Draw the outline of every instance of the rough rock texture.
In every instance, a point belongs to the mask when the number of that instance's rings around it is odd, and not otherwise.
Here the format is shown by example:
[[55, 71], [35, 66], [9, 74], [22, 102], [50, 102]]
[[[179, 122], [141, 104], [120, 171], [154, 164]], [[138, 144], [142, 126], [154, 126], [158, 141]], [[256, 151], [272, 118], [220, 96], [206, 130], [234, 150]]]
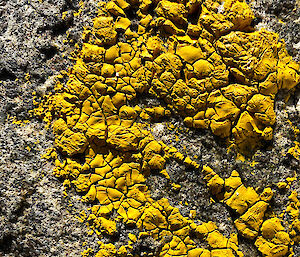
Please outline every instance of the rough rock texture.
[[[51, 174], [52, 165], [41, 160], [40, 154], [44, 152], [43, 147], [47, 147], [51, 146], [51, 136], [44, 130], [40, 124], [31, 124], [21, 127], [18, 125], [9, 123], [1, 126], [1, 135], [0, 137], [1, 153], [0, 208], [0, 256], [35, 256], [79, 256], [83, 242], [88, 239], [84, 234], [85, 230], [85, 226], [76, 219], [68, 198], [63, 196], [61, 188], [61, 183], [54, 178]], [[79, 208], [80, 202], [73, 199]]]
[[[42, 160], [41, 156], [52, 143], [52, 137], [44, 128], [40, 121], [33, 120], [24, 126], [13, 124], [9, 117], [15, 117], [19, 120], [29, 119], [28, 111], [33, 108], [32, 97], [32, 92], [36, 91], [38, 95], [43, 95], [46, 90], [51, 90], [52, 76], [69, 65], [68, 53], [74, 49], [74, 45], [81, 36], [83, 26], [88, 25], [91, 19], [82, 13], [82, 17], [72, 17], [79, 8], [78, 1], [59, 0], [55, 1], [28, 1], [24, 0], [12, 1], [0, 1], [0, 50], [1, 54], [0, 67], [0, 154], [0, 256], [79, 256], [84, 249], [83, 243], [87, 241], [89, 246], [97, 243], [96, 238], [90, 239], [86, 234], [86, 226], [77, 220], [76, 215], [78, 211], [88, 207], [79, 201], [79, 196], [64, 197], [62, 183], [52, 175], [53, 168], [51, 164]], [[84, 12], [90, 12], [95, 9], [95, 3], [91, 0]], [[66, 44], [62, 41], [67, 39], [66, 31], [68, 31], [68, 38], [73, 39], [74, 43]], [[66, 12], [66, 19], [62, 19], [62, 12]], [[25, 79], [26, 73], [31, 76]], [[68, 206], [73, 203], [76, 207]]]
[[[62, 183], [52, 176], [52, 165], [39, 157], [52, 145], [52, 135], [44, 127], [41, 122], [33, 118], [25, 125], [13, 124], [11, 116], [21, 120], [29, 118], [28, 111], [32, 109], [32, 91], [42, 95], [53, 86], [53, 77], [62, 69], [66, 69], [71, 63], [67, 56], [74, 48], [74, 44], [80, 40], [82, 28], [90, 23], [96, 9], [96, 3], [92, 0], [86, 1], [81, 15], [74, 15], [79, 9], [79, 1], [61, 0], [0, 0], [0, 116], [0, 256], [80, 256], [80, 252], [89, 247], [96, 247], [97, 239], [86, 235], [86, 226], [77, 220], [78, 211], [89, 208], [81, 203], [77, 194], [72, 192], [65, 198]], [[207, 131], [169, 131], [165, 122], [153, 125], [154, 135], [165, 142], [170, 143], [193, 156], [197, 155], [200, 163], [206, 163], [228, 177], [232, 169], [238, 169], [246, 185], [262, 188], [268, 183], [277, 193], [272, 206], [278, 214], [286, 207], [288, 193], [275, 188], [275, 184], [299, 170], [299, 161], [286, 154], [296, 137], [286, 119], [290, 119], [295, 127], [300, 125], [300, 87], [291, 97], [288, 103], [284, 104], [284, 95], [277, 103], [276, 108], [277, 120], [272, 143], [266, 145], [254, 155], [253, 160], [257, 164], [252, 167], [247, 162], [235, 161], [235, 155], [227, 153], [224, 143]], [[211, 219], [218, 224], [224, 234], [229, 233], [232, 226], [228, 220], [231, 214], [220, 204], [212, 204], [202, 176], [196, 170], [188, 170], [172, 162], [168, 168], [171, 178], [182, 186], [179, 193], [167, 188], [165, 179], [154, 175], [147, 179], [153, 198], [167, 197], [174, 207], [178, 207], [185, 216], [190, 209], [197, 209], [201, 220]], [[300, 13], [299, 0], [254, 0], [249, 2], [257, 17], [257, 28], [263, 27], [278, 32], [285, 39], [289, 52], [296, 60], [300, 60]], [[252, 243], [241, 240], [240, 247], [249, 257], [260, 256]], [[169, 121], [177, 127], [183, 127], [183, 122], [179, 118]], [[295, 257], [300, 255], [299, 245], [294, 247]], [[293, 189], [299, 191], [299, 182], [293, 184]], [[155, 247], [154, 242], [144, 242], [150, 246]], [[124, 235], [130, 230], [124, 227]], [[175, 133], [180, 140], [175, 140]], [[65, 43], [67, 38], [73, 40]], [[188, 206], [179, 202], [187, 202]]]

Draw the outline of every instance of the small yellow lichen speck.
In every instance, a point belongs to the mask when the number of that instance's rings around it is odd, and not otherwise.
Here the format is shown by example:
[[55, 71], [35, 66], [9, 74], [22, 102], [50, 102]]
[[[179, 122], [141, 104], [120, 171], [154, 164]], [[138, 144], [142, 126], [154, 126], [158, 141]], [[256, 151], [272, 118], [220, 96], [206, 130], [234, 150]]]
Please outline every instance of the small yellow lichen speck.
[[[173, 114], [182, 116], [187, 127], [210, 130], [214, 135], [224, 138], [244, 154], [248, 154], [259, 146], [260, 140], [271, 140], [276, 116], [274, 110], [275, 97], [279, 89], [291, 90], [300, 82], [299, 65], [290, 58], [277, 34], [265, 30], [255, 31], [251, 26], [254, 16], [248, 5], [243, 0], [198, 0], [172, 2], [167, 0], [157, 1], [134, 1], [116, 0], [99, 3], [99, 15], [94, 20], [94, 27], [85, 29], [82, 37], [83, 43], [74, 57], [74, 66], [59, 77], [67, 77], [66, 86], [58, 81], [54, 92], [46, 96], [34, 112], [52, 126], [55, 137], [55, 148], [48, 151], [45, 157], [55, 159], [55, 175], [64, 179], [66, 186], [75, 188], [77, 192], [83, 194], [82, 201], [91, 203], [90, 213], [81, 213], [79, 219], [89, 224], [90, 229], [98, 235], [104, 234], [115, 235], [119, 230], [118, 221], [133, 226], [139, 229], [139, 235], [129, 234], [129, 243], [118, 248], [112, 244], [99, 243], [100, 250], [94, 255], [99, 257], [132, 256], [133, 243], [149, 235], [163, 244], [156, 256], [169, 256], [193, 257], [244, 256], [238, 246], [238, 234], [232, 233], [227, 237], [221, 233], [214, 222], [194, 222], [195, 213], [191, 212], [191, 218], [185, 217], [164, 198], [154, 200], [151, 196], [145, 181], [152, 171], [156, 171], [170, 180], [166, 170], [166, 163], [171, 159], [198, 170], [200, 165], [176, 149], [156, 140], [148, 128], [147, 122], [169, 117]], [[203, 171], [208, 188], [214, 197], [213, 201], [220, 201], [237, 213], [235, 227], [240, 235], [253, 240], [264, 256], [280, 257], [289, 251], [290, 239], [278, 218], [265, 219], [265, 214], [274, 192], [268, 187], [259, 195], [254, 188], [243, 185], [237, 170], [225, 180], [207, 166], [203, 166]], [[139, 96], [146, 93], [163, 101], [161, 106], [145, 106], [137, 104]], [[199, 247], [198, 240], [208, 243], [209, 249]], [[188, 132], [171, 124], [167, 129]], [[136, 20], [130, 20], [130, 12], [136, 12]], [[294, 231], [299, 231], [299, 224], [295, 219]], [[87, 257], [92, 251], [88, 249], [82, 254]], [[172, 188], [179, 191], [180, 186], [173, 183]], [[151, 8], [155, 9], [153, 16], [147, 11]], [[58, 159], [57, 151], [61, 153], [63, 159]], [[74, 16], [82, 14], [80, 9]], [[200, 15], [195, 22], [196, 13]]]
[[171, 185], [173, 190], [175, 191], [179, 191], [181, 187], [179, 184], [173, 183]]

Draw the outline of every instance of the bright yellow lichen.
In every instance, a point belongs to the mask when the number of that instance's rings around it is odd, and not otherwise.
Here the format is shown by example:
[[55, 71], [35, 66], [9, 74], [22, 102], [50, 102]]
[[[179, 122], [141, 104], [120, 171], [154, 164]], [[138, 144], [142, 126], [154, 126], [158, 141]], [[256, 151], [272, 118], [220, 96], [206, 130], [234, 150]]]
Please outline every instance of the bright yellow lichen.
[[247, 238], [254, 239], [258, 234], [259, 228], [263, 220], [264, 214], [267, 208], [268, 204], [272, 196], [272, 191], [270, 188], [266, 188], [263, 193], [259, 196], [254, 189], [250, 187], [246, 188], [242, 183], [241, 179], [237, 171], [233, 171], [230, 177], [224, 180], [210, 168], [204, 165], [203, 171], [205, 175], [206, 173], [205, 179], [209, 188], [211, 192], [219, 201], [223, 202], [240, 215], [241, 215], [235, 222], [235, 226], [241, 234]]
[[294, 141], [294, 146], [292, 147], [288, 150], [288, 154], [289, 154], [295, 158], [295, 159], [300, 160], [300, 143], [296, 141]]
[[[221, 234], [216, 224], [209, 222], [194, 221], [195, 213], [191, 213], [191, 218], [185, 217], [164, 198], [157, 200], [152, 199], [145, 180], [152, 171], [158, 171], [167, 178], [166, 164], [171, 159], [188, 166], [198, 169], [200, 165], [174, 148], [157, 141], [148, 129], [147, 121], [161, 119], [175, 113], [182, 116], [187, 127], [210, 129], [212, 133], [234, 143], [240, 152], [248, 153], [255, 149], [262, 139], [271, 140], [276, 116], [274, 110], [275, 97], [279, 89], [291, 90], [300, 82], [299, 67], [287, 53], [277, 34], [263, 30], [255, 31], [251, 26], [254, 16], [248, 5], [243, 0], [191, 0], [187, 2], [157, 1], [144, 0], [136, 1], [115, 0], [100, 4], [99, 14], [94, 20], [94, 27], [84, 30], [82, 46], [79, 50], [73, 66], [66, 75], [67, 80], [65, 84], [58, 82], [55, 87], [55, 92], [47, 96], [34, 112], [53, 127], [56, 150], [49, 151], [48, 156], [55, 160], [55, 175], [64, 179], [66, 185], [74, 187], [78, 193], [84, 194], [81, 200], [91, 203], [90, 214], [84, 217], [92, 231], [99, 235], [103, 234], [114, 235], [118, 232], [117, 222], [122, 222], [137, 227], [140, 231], [138, 236], [130, 234], [128, 244], [117, 248], [112, 244], [100, 243], [100, 249], [96, 256], [132, 256], [132, 244], [138, 240], [150, 236], [163, 243], [157, 256], [205, 257], [244, 256], [238, 248], [237, 234], [232, 232], [229, 238]], [[224, 180], [206, 165], [203, 169], [208, 187], [217, 200], [222, 202], [239, 215], [234, 223], [239, 234], [247, 238], [256, 240], [257, 248], [266, 256], [283, 256], [288, 250], [290, 242], [279, 221], [275, 219], [263, 220], [274, 192], [268, 187], [259, 195], [253, 188], [244, 186], [237, 172], [233, 171], [231, 177]], [[145, 106], [140, 100], [143, 94], [161, 99], [161, 105]], [[208, 250], [198, 245], [199, 240], [208, 244]], [[180, 185], [171, 183], [173, 190], [180, 190]], [[135, 20], [131, 18], [131, 12], [136, 12]], [[57, 150], [63, 158], [58, 158]], [[278, 252], [278, 245], [283, 249]]]
[[[276, 217], [265, 220], [265, 213], [268, 207], [273, 194], [272, 190], [266, 187], [260, 195], [251, 187], [245, 187], [242, 182], [237, 171], [233, 171], [230, 177], [224, 180], [209, 167], [204, 165], [203, 170], [208, 187], [214, 196], [220, 201], [224, 203], [238, 214], [239, 216], [234, 222], [236, 228], [241, 235], [249, 239], [255, 240], [255, 244], [260, 252], [265, 256], [272, 257], [280, 257], [293, 252], [290, 248], [291, 242], [289, 234], [285, 232], [280, 219]], [[298, 232], [299, 226], [299, 222], [298, 218], [299, 214], [299, 202], [294, 191], [290, 197], [291, 202], [286, 211], [294, 218], [294, 220], [290, 234], [296, 243], [299, 238]]]
[[290, 217], [291, 222], [290, 229], [290, 235], [292, 239], [295, 243], [300, 243], [300, 222], [299, 217], [300, 219], [300, 213], [299, 209], [300, 207], [300, 202], [298, 198], [298, 195], [296, 191], [292, 191], [289, 197], [289, 203], [286, 209], [286, 211]]
[[262, 224], [261, 231], [262, 236], [259, 236], [256, 241], [255, 244], [258, 248], [260, 252], [262, 252], [263, 256], [273, 257], [274, 256], [284, 256], [288, 253], [290, 240], [288, 233], [284, 232], [284, 228], [281, 224], [280, 220], [277, 218], [272, 218], [267, 220]]

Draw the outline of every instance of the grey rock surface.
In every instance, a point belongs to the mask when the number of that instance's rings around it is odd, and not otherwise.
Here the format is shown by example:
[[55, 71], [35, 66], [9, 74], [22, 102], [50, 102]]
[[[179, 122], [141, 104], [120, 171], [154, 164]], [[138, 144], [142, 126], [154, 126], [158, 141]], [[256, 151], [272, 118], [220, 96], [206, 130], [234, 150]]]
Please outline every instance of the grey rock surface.
[[[59, 0], [55, 1], [14, 0], [10, 1], [0, 1], [0, 51], [1, 55], [0, 64], [0, 172], [0, 256], [80, 256], [86, 242], [91, 247], [97, 244], [97, 239], [87, 236], [86, 225], [77, 220], [78, 211], [89, 208], [81, 203], [78, 195], [64, 196], [62, 183], [53, 176], [53, 165], [41, 159], [41, 155], [53, 144], [53, 137], [40, 121], [33, 119], [28, 124], [21, 126], [13, 123], [9, 117], [15, 117], [19, 120], [27, 120], [30, 116], [28, 111], [33, 109], [32, 94], [35, 90], [40, 96], [53, 87], [53, 76], [57, 75], [61, 69], [66, 69], [71, 62], [67, 57], [70, 52], [74, 50], [74, 44], [80, 39], [83, 27], [88, 25], [92, 20], [83, 13], [91, 13], [96, 10], [94, 1], [86, 2], [86, 7], [82, 13], [83, 17], [73, 17], [79, 8], [78, 1]], [[67, 39], [72, 39], [74, 43], [63, 43]], [[62, 13], [66, 11], [66, 18], [62, 19]], [[26, 80], [26, 74], [31, 75]]]
[[[0, 256], [79, 256], [82, 251], [89, 247], [97, 249], [97, 237], [87, 235], [86, 225], [78, 221], [76, 216], [80, 210], [86, 210], [89, 206], [80, 202], [80, 196], [72, 191], [64, 197], [62, 182], [52, 175], [53, 165], [39, 157], [53, 144], [53, 137], [40, 121], [34, 118], [22, 126], [12, 122], [12, 117], [22, 120], [30, 118], [28, 112], [33, 108], [32, 94], [35, 90], [40, 96], [53, 88], [53, 78], [60, 70], [68, 68], [72, 63], [67, 57], [74, 49], [74, 44], [80, 41], [83, 27], [91, 24], [91, 18], [96, 12], [96, 1], [86, 1], [82, 13], [78, 16], [74, 15], [80, 8], [78, 0], [0, 0], [0, 175]], [[279, 191], [275, 184], [289, 176], [293, 176], [296, 170], [299, 176], [300, 162], [285, 154], [296, 138], [287, 119], [300, 128], [300, 95], [299, 88], [285, 105], [283, 95], [278, 97], [276, 108], [277, 118], [273, 141], [264, 145], [252, 158], [257, 164], [252, 167], [247, 163], [235, 161], [235, 154], [228, 154], [223, 142], [208, 131], [179, 131], [179, 141], [175, 140], [175, 132], [167, 130], [165, 122], [153, 124], [154, 134], [157, 138], [173, 145], [192, 156], [197, 155], [200, 163], [208, 163], [224, 176], [229, 176], [233, 168], [238, 170], [246, 184], [261, 189], [269, 184], [277, 194], [272, 206], [277, 214], [286, 207], [288, 192]], [[199, 171], [189, 170], [172, 161], [167, 168], [173, 181], [181, 185], [180, 192], [172, 191], [165, 179], [154, 174], [149, 177], [147, 181], [153, 198], [165, 197], [185, 215], [192, 209], [197, 209], [199, 219], [204, 221], [213, 220], [218, 224], [224, 234], [230, 234], [232, 227], [229, 217], [233, 216], [222, 204], [212, 204], [202, 176]], [[286, 42], [289, 52], [296, 60], [300, 60], [300, 13], [299, 0], [254, 0], [249, 2], [257, 16], [256, 25], [258, 29], [262, 27], [278, 32]], [[254, 246], [241, 238], [240, 247], [247, 257], [260, 256]], [[150, 238], [135, 246], [137, 251], [141, 248], [154, 252], [160, 246]], [[128, 231], [135, 234], [136, 230], [122, 226], [118, 241], [125, 240]], [[184, 127], [181, 119], [171, 119], [170, 122], [177, 127]], [[291, 188], [299, 192], [299, 182], [295, 181]], [[295, 256], [300, 256], [300, 247], [295, 246]], [[180, 202], [187, 202], [188, 206]]]
[[[51, 146], [51, 135], [48, 135], [41, 124], [32, 123], [22, 127], [15, 124], [5, 124], [1, 126], [0, 133], [1, 156], [0, 163], [1, 170], [0, 191], [0, 256], [79, 256], [84, 242], [89, 240], [85, 233], [86, 229], [85, 225], [80, 223], [72, 209], [69, 205], [72, 201], [76, 202], [76, 208], [86, 209], [86, 206], [80, 206], [80, 202], [76, 196], [71, 199], [64, 197], [61, 182], [54, 178], [52, 174], [53, 166], [39, 157], [44, 153], [46, 148]], [[90, 244], [96, 243], [95, 238]]]

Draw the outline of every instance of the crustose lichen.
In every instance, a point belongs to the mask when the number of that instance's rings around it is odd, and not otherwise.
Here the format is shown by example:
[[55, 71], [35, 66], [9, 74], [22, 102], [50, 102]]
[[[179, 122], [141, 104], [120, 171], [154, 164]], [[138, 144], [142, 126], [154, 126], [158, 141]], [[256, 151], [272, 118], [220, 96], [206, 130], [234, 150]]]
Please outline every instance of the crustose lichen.
[[[153, 200], [145, 183], [146, 176], [154, 169], [166, 175], [166, 164], [170, 158], [197, 169], [201, 166], [175, 149], [155, 140], [153, 136], [146, 128], [147, 121], [177, 114], [183, 117], [186, 126], [199, 129], [210, 129], [213, 134], [226, 139], [241, 152], [247, 154], [257, 147], [261, 140], [271, 140], [275, 121], [274, 100], [279, 89], [291, 90], [300, 82], [299, 66], [287, 53], [277, 34], [264, 30], [256, 31], [250, 26], [255, 16], [245, 1], [231, 0], [152, 1], [148, 0], [133, 1], [115, 0], [100, 4], [98, 16], [94, 20], [94, 26], [83, 33], [83, 43], [74, 65], [68, 73], [68, 82], [64, 85], [58, 83], [54, 94], [48, 96], [34, 112], [42, 116], [47, 123], [53, 121], [56, 150], [63, 154], [63, 160], [59, 161], [55, 152], [51, 152], [56, 164], [55, 174], [63, 178], [79, 192], [85, 193], [83, 200], [94, 204], [87, 219], [94, 232], [112, 235], [117, 231], [116, 221], [137, 226], [140, 232], [138, 238], [150, 236], [164, 243], [157, 256], [186, 256], [191, 257], [244, 256], [238, 247], [237, 234], [232, 233], [229, 238], [224, 237], [213, 222], [197, 224], [191, 219], [182, 216], [177, 208], [172, 207], [166, 199]], [[272, 190], [268, 188], [260, 195], [253, 189], [243, 185], [237, 172], [233, 172], [231, 177], [224, 180], [207, 167], [203, 167], [208, 187], [216, 199], [224, 203], [239, 215], [234, 225], [240, 235], [253, 240], [260, 251], [266, 256], [283, 256], [290, 251], [291, 240], [277, 217], [264, 221], [264, 214], [273, 195]], [[102, 244], [96, 256], [134, 256], [132, 244], [136, 239], [118, 249], [113, 244]], [[163, 100], [161, 105], [144, 107], [137, 101], [144, 95], [151, 95]], [[198, 240], [206, 241], [209, 247], [205, 249], [196, 244]]]

